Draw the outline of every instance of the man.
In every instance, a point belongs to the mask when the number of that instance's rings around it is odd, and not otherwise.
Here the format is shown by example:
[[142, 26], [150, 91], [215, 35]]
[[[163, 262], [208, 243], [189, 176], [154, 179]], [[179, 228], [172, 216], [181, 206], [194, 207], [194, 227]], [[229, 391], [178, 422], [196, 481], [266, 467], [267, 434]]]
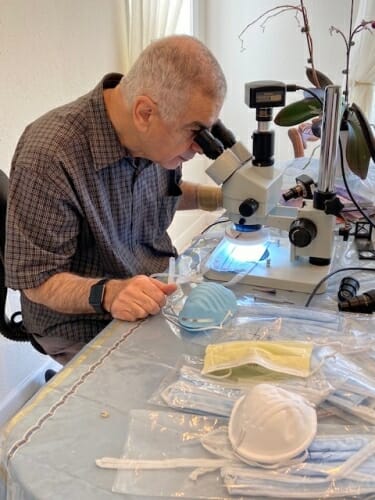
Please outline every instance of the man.
[[217, 120], [226, 92], [226, 82], [219, 64], [207, 48], [195, 38], [181, 35], [157, 40], [145, 49], [127, 75], [112, 74], [106, 76], [94, 90], [71, 103], [51, 111], [27, 127], [17, 146], [11, 167], [6, 246], [6, 278], [8, 287], [20, 290], [24, 325], [47, 353], [64, 364], [102, 329], [112, 318], [133, 321], [158, 313], [176, 287], [148, 277], [166, 269], [170, 257], [176, 254], [166, 231], [176, 210], [193, 208], [216, 209], [220, 204], [220, 188], [203, 186], [181, 181], [181, 164], [202, 151], [194, 141], [195, 134], [203, 128], [210, 128]]

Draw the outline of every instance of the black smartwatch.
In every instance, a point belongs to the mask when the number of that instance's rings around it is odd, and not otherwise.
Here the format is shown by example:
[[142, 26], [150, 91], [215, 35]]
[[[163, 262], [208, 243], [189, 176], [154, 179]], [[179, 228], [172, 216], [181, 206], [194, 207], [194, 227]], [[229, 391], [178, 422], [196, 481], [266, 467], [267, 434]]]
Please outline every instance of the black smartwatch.
[[103, 307], [103, 302], [105, 289], [105, 285], [110, 279], [107, 278], [100, 280], [95, 284], [91, 287], [89, 297], [89, 303], [98, 314], [102, 314], [107, 312]]

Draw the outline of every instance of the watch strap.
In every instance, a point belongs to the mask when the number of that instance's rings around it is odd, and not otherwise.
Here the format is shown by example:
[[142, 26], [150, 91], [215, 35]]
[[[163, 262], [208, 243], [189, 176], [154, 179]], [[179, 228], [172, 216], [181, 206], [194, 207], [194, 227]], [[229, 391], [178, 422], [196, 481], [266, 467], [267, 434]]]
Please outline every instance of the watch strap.
[[103, 303], [105, 288], [106, 283], [109, 281], [108, 277], [100, 280], [91, 287], [89, 297], [89, 304], [92, 306], [96, 313], [102, 314], [108, 312], [103, 308]]

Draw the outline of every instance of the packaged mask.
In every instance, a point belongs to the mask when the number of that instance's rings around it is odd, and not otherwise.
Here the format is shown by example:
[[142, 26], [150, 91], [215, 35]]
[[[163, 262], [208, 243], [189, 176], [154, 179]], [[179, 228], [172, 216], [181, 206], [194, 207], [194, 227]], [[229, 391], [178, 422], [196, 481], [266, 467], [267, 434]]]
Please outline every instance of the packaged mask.
[[178, 316], [178, 323], [185, 329], [191, 332], [201, 331], [213, 328], [221, 328], [226, 321], [235, 315], [237, 308], [236, 297], [232, 291], [222, 285], [212, 282], [203, 282], [193, 288], [186, 300], [184, 305]]
[[248, 377], [259, 373], [259, 367], [276, 372], [295, 376], [306, 377], [310, 376], [310, 363], [313, 347], [313, 343], [309, 342], [295, 341], [235, 341], [208, 345], [205, 352], [204, 363], [202, 374], [223, 378], [230, 377], [239, 379]]
[[228, 435], [235, 454], [245, 462], [264, 464], [281, 464], [286, 463], [302, 454], [312, 442], [316, 434], [317, 428], [317, 416], [315, 408], [306, 400], [299, 395], [270, 384], [258, 384], [236, 402], [229, 420]]
[[[236, 401], [242, 396], [255, 384], [268, 382], [271, 378], [267, 375], [273, 372], [268, 372], [266, 376], [255, 377], [245, 380], [243, 384], [229, 379], [215, 379], [202, 375], [200, 369], [186, 365], [182, 365], [177, 379], [166, 386], [162, 384], [161, 388], [156, 392], [150, 402], [159, 405], [167, 404], [171, 408], [176, 408], [201, 414], [206, 413], [229, 417]], [[318, 373], [307, 378], [283, 376], [277, 382], [273, 381], [275, 385], [300, 395], [313, 404], [318, 405], [329, 396], [333, 389], [331, 385]]]
[[[327, 476], [332, 469], [332, 464], [340, 465], [368, 445], [374, 437], [373, 435], [359, 434], [350, 434], [350, 426], [346, 426], [344, 433], [334, 434], [317, 434], [309, 446], [302, 466], [300, 461], [292, 465], [288, 464], [289, 473], [315, 476], [320, 475]], [[235, 454], [228, 436], [228, 428], [223, 426], [203, 435], [200, 439], [202, 446], [208, 451], [214, 455], [221, 458], [229, 458], [235, 460], [238, 458]], [[275, 467], [269, 466], [262, 464], [262, 469], [275, 469]]]

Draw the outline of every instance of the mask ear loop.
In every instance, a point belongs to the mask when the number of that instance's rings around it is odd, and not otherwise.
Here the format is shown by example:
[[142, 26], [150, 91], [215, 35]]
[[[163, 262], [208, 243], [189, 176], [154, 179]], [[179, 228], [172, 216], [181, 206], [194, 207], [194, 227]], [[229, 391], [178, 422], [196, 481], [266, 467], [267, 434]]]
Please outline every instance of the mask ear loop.
[[203, 281], [203, 277], [197, 274], [193, 275], [186, 276], [178, 274], [172, 274], [168, 273], [164, 272], [166, 273], [154, 273], [149, 276], [152, 278], [158, 279], [159, 278], [164, 279], [171, 280], [173, 279], [172, 283], [180, 284], [193, 283], [198, 284], [202, 282]]
[[[286, 467], [303, 462], [308, 458], [308, 450], [305, 450], [297, 456], [284, 462], [273, 464], [264, 464], [254, 461], [247, 460], [238, 455], [231, 447], [227, 449], [223, 448], [222, 443], [219, 443], [219, 446], [215, 446], [215, 437], [217, 434], [220, 438], [224, 430], [228, 433], [227, 427], [219, 427], [207, 435], [202, 437], [200, 440], [201, 445], [210, 453], [224, 459], [234, 459], [240, 460], [241, 463], [245, 463], [249, 465], [265, 469], [274, 469], [282, 467]], [[230, 446], [229, 441], [227, 446]]]
[[[229, 309], [223, 319], [219, 325], [212, 325], [190, 328], [188, 326], [181, 324], [178, 320], [174, 321], [172, 317], [171, 321], [176, 325], [190, 332], [196, 332], [210, 330], [214, 329], [216, 330], [220, 330], [224, 328], [224, 324], [229, 318], [234, 316], [233, 312]], [[197, 322], [198, 324], [199, 320], [197, 317]], [[167, 315], [167, 319], [169, 319]], [[178, 315], [175, 316], [178, 317]]]
[[279, 469], [283, 468], [284, 469], [297, 464], [305, 462], [308, 457], [308, 450], [305, 450], [297, 456], [293, 458], [287, 460], [283, 462], [279, 462], [274, 464], [266, 464], [259, 462], [248, 460], [242, 457], [235, 452], [234, 451], [234, 455], [242, 462], [248, 465], [264, 469], [272, 470], [275, 469]]
[[227, 379], [231, 377], [232, 373], [233, 373], [232, 368], [227, 368], [229, 369], [220, 369], [216, 371], [218, 372], [217, 374], [214, 372], [205, 374], [206, 377], [214, 379], [214, 380], [219, 379]]
[[[228, 430], [226, 426], [223, 426], [216, 429], [201, 437], [200, 440], [201, 445], [209, 452], [216, 456], [221, 458], [232, 459], [234, 455], [234, 453], [230, 445], [229, 440], [227, 437], [228, 433]], [[219, 438], [225, 434], [228, 444], [224, 446]]]
[[180, 326], [180, 325], [177, 318], [178, 318], [178, 315], [175, 310], [172, 304], [168, 304], [168, 306], [167, 306], [162, 309], [162, 313], [165, 318], [173, 324], [178, 327]]
[[318, 365], [310, 372], [309, 376], [314, 375], [319, 371], [328, 359], [337, 357], [336, 356], [336, 352], [334, 352], [324, 356], [320, 361]]
[[348, 459], [341, 465], [337, 467], [327, 474], [330, 480], [346, 478], [352, 471], [356, 469], [365, 461], [374, 454], [375, 448], [375, 440], [372, 440], [360, 450], [358, 451]]
[[369, 342], [365, 345], [361, 347], [352, 347], [354, 348], [348, 350], [344, 348], [343, 342], [337, 341], [327, 342], [329, 341], [316, 342], [314, 339], [314, 343], [316, 347], [329, 347], [334, 348], [338, 345], [337, 349], [340, 353], [345, 354], [355, 354], [367, 351], [375, 345], [375, 340], [373, 340]]

